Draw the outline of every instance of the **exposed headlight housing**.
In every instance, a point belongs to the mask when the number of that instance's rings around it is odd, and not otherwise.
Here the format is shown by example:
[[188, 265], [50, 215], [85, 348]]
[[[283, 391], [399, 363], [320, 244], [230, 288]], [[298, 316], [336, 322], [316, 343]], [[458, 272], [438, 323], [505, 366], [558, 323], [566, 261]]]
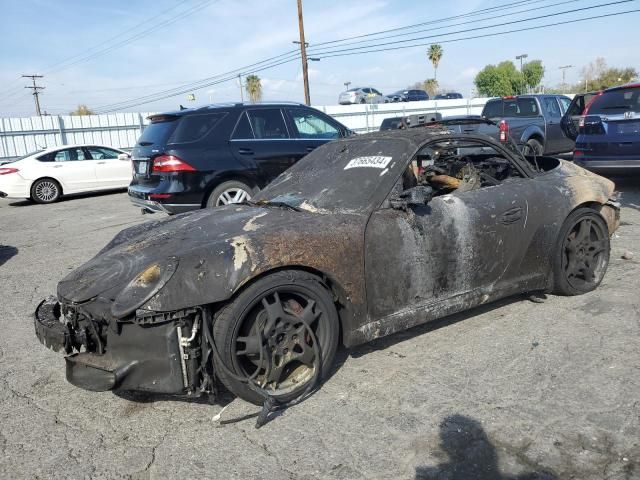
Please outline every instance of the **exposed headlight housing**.
[[178, 265], [178, 261], [177, 257], [171, 257], [166, 260], [161, 262], [155, 262], [149, 265], [132, 280], [128, 284], [115, 299], [111, 307], [111, 312], [114, 317], [121, 318], [131, 313], [145, 303], [159, 291], [170, 279], [176, 270]]

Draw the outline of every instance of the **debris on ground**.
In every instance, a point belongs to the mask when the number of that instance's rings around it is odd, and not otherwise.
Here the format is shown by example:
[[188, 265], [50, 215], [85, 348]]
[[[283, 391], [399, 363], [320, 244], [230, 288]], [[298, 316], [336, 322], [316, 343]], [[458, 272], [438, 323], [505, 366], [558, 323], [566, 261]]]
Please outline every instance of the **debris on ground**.
[[630, 260], [633, 259], [633, 252], [629, 251], [625, 251], [622, 255], [621, 258], [626, 260]]

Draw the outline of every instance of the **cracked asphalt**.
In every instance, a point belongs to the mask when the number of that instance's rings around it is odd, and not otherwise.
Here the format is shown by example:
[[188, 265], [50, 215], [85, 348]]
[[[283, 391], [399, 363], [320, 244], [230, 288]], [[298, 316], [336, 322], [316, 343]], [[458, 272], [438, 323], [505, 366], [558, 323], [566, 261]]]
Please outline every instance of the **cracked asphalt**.
[[[611, 265], [600, 289], [583, 297], [548, 297], [544, 303], [534, 303], [523, 297], [512, 298], [340, 353], [335, 372], [316, 395], [280, 415], [260, 430], [254, 428], [256, 408], [224, 393], [218, 400], [186, 401], [174, 398], [87, 392], [66, 383], [62, 356], [46, 349], [34, 336], [32, 314], [40, 299], [55, 292], [56, 282], [71, 269], [87, 261], [121, 229], [150, 219], [131, 206], [124, 192], [85, 196], [46, 206], [0, 199], [0, 478], [54, 478], [376, 479], [640, 479], [640, 186], [637, 178], [618, 182], [623, 195], [622, 224], [612, 243]], [[626, 250], [635, 254], [632, 260], [621, 259]], [[212, 419], [228, 404], [219, 422]]]

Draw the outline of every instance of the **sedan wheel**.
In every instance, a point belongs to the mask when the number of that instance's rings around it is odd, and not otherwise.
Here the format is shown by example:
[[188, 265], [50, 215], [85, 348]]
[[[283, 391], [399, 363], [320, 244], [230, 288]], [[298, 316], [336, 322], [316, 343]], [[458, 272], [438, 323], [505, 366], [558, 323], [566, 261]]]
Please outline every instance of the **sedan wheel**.
[[58, 200], [61, 194], [61, 189], [59, 185], [55, 180], [47, 179], [36, 180], [31, 189], [31, 197], [35, 202], [44, 204], [48, 203], [52, 203]]
[[246, 400], [259, 404], [265, 399], [246, 383], [252, 382], [283, 401], [290, 401], [304, 393], [315, 380], [319, 380], [330, 366], [336, 351], [338, 338], [338, 317], [330, 293], [317, 277], [305, 272], [291, 271], [274, 274], [255, 283], [218, 314], [214, 326], [214, 336], [226, 363], [234, 373], [247, 381], [242, 382], [229, 376], [222, 369], [216, 373], [228, 389]]
[[562, 242], [556, 259], [555, 272], [555, 287], [559, 294], [574, 295], [588, 292], [594, 290], [601, 282], [605, 274], [609, 262], [610, 248], [610, 242], [607, 225], [598, 213], [588, 209], [580, 209], [573, 213], [566, 221], [561, 233]]

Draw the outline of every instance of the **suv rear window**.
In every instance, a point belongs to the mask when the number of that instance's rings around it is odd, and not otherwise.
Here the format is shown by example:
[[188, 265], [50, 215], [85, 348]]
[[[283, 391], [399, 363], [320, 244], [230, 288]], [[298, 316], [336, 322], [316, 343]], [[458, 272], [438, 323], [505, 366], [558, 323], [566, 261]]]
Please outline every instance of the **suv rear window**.
[[216, 113], [186, 115], [181, 118], [168, 143], [182, 143], [193, 142], [203, 138], [211, 132], [220, 122], [227, 112]]
[[151, 117], [151, 123], [144, 128], [137, 144], [141, 146], [158, 145], [165, 144], [173, 132], [177, 125], [177, 117], [167, 116], [169, 117]]
[[604, 93], [596, 98], [591, 105], [588, 114], [621, 114], [630, 111], [640, 113], [640, 88], [625, 88], [627, 89], [616, 90]]

